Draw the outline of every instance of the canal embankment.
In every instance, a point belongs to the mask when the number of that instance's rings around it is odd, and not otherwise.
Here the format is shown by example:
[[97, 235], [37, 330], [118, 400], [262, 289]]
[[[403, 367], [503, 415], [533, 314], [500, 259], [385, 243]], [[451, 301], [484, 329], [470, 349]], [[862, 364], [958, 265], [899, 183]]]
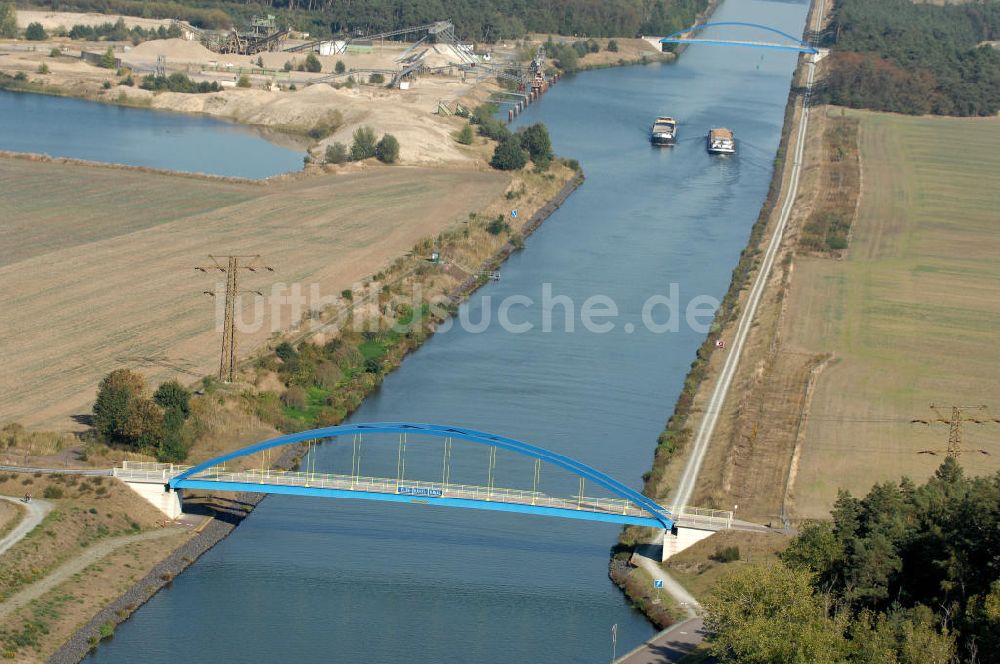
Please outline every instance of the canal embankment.
[[[211, 518], [194, 536], [170, 553], [140, 580], [110, 603], [103, 607], [67, 640], [49, 660], [56, 664], [78, 662], [96, 648], [102, 640], [112, 636], [117, 625], [127, 620], [132, 613], [163, 589], [169, 587], [173, 580], [199, 558], [232, 533], [263, 499], [264, 494], [237, 494], [233, 499], [222, 501], [212, 499], [192, 501], [187, 503], [200, 512], [208, 511]], [[523, 240], [537, 230], [548, 217], [563, 204], [584, 179], [582, 172], [572, 171], [555, 195], [535, 210], [521, 225], [518, 235], [505, 243], [479, 265], [479, 269], [448, 292], [449, 299], [457, 305], [489, 281], [478, 275], [495, 272], [506, 259], [523, 246]], [[301, 464], [307, 449], [304, 444], [287, 447], [271, 468], [278, 470], [294, 470]], [[420, 342], [406, 346], [402, 356], [419, 348]], [[368, 390], [377, 389], [378, 383], [368, 384]]]
[[[613, 334], [542, 332], [537, 308], [517, 311], [537, 332], [517, 335], [488, 326], [473, 333], [457, 326], [440, 331], [369, 397], [351, 421], [403, 420], [449, 422], [519, 437], [589, 462], [616, 478], [637, 478], [648, 466], [646, 445], [662, 428], [664, 403], [673, 402], [692, 353], [703, 340], [704, 332], [681, 330], [676, 334], [647, 334], [642, 327], [626, 338], [622, 323], [636, 322], [644, 299], [677, 281], [685, 298], [704, 292], [720, 298], [767, 191], [794, 59], [786, 55], [750, 62], [719, 49], [705, 49], [673, 63], [593, 72], [566, 80], [519, 119], [547, 123], [557, 147], [569, 145], [588, 173], [587, 183], [504, 265], [502, 278], [471, 298], [460, 310], [474, 321], [509, 294], [536, 294], [545, 282], [578, 304], [597, 292], [613, 298], [623, 313]], [[334, 646], [343, 657], [389, 662], [447, 660], [459, 643], [465, 656], [489, 663], [537, 658], [539, 651], [558, 662], [611, 650], [608, 626], [617, 622], [620, 652], [650, 637], [652, 629], [607, 580], [607, 542], [617, 528], [430, 509], [425, 506], [387, 506], [343, 501], [310, 501], [276, 497], [264, 502], [239, 529], [133, 616], [96, 655], [96, 661], [166, 661], [174, 649], [155, 629], [166, 620], [177, 620], [200, 656], [272, 661], [321, 659]], [[787, 30], [802, 24], [803, 5], [742, 0], [722, 8], [732, 20], [768, 17]], [[719, 160], [705, 154], [702, 127], [733, 126], [746, 145], [759, 147], [766, 157]], [[666, 112], [682, 119], [685, 138], [671, 152], [650, 149], [647, 130], [650, 117]], [[218, 625], [219, 615], [240, 625], [242, 639], [220, 643], [206, 629]], [[345, 464], [342, 448], [322, 446], [315, 466], [329, 472]], [[370, 638], [370, 624], [378, 624], [397, 638], [387, 640]], [[257, 606], [290, 607], [261, 621]]]
[[[666, 427], [657, 440], [652, 468], [644, 477], [644, 492], [665, 505], [693, 505], [738, 510], [741, 500], [732, 498], [733, 475], [737, 472], [732, 446], [723, 444], [739, 437], [756, 436], [758, 430], [732, 432], [734, 414], [746, 409], [747, 394], [757, 380], [773, 339], [768, 336], [774, 326], [767, 323], [783, 315], [782, 296], [791, 270], [790, 238], [804, 215], [795, 207], [812, 201], [818, 184], [811, 179], [799, 190], [808, 133], [809, 102], [815, 67], [803, 54], [794, 73], [768, 193], [738, 261], [711, 328], [696, 353]], [[635, 547], [649, 540], [649, 530], [630, 527], [624, 529], [608, 574], [638, 608], [658, 626], [665, 626], [663, 610], [651, 585], [630, 582], [631, 568], [624, 564]], [[748, 510], [739, 513], [743, 518], [756, 519], [778, 529], [788, 529], [777, 504], [770, 511]], [[820, 25], [826, 12], [826, 0], [816, 0], [805, 25]], [[767, 464], [791, 473], [791, 451], [782, 458], [768, 459]], [[710, 544], [698, 548], [711, 552]]]

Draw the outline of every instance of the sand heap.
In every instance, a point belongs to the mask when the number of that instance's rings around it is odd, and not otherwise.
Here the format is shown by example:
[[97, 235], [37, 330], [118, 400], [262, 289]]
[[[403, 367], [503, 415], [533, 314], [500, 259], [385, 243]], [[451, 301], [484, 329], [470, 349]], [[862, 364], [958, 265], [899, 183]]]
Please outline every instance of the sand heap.
[[127, 62], [140, 61], [156, 61], [158, 55], [165, 55], [169, 61], [198, 63], [202, 64], [219, 59], [219, 55], [206, 48], [198, 42], [190, 41], [178, 38], [155, 40], [144, 42], [126, 52], [123, 59]]
[[468, 61], [468, 56], [464, 56], [453, 46], [445, 44], [435, 44], [423, 52], [423, 62], [426, 67], [441, 67], [453, 64], [466, 64]]

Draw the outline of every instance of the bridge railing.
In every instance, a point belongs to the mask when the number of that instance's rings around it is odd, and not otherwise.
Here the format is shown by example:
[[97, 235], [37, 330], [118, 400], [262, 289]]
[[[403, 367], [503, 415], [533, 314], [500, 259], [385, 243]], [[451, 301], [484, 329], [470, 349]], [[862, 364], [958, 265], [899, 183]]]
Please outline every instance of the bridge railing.
[[146, 482], [166, 482], [175, 475], [186, 470], [192, 466], [153, 462], [129, 461], [122, 461], [122, 467], [113, 469], [113, 475], [123, 481]]
[[733, 511], [685, 506], [673, 510], [674, 517], [679, 526], [717, 530], [731, 528], [733, 521]]
[[[464, 499], [517, 504], [643, 517], [649, 516], [648, 512], [625, 499], [589, 496], [575, 494], [567, 498], [554, 497], [538, 491], [403, 479], [261, 469], [228, 471], [223, 467], [213, 467], [187, 479], [211, 482], [321, 488], [406, 495], [415, 499], [426, 498], [441, 498]], [[113, 469], [114, 476], [125, 481], [153, 483], [165, 483], [192, 466], [152, 462], [124, 461], [121, 467]], [[706, 526], [723, 527], [715, 510], [688, 509], [686, 513], [689, 526], [697, 520]]]
[[[406, 495], [415, 498], [451, 498], [498, 502], [625, 515], [641, 517], [648, 516], [646, 511], [623, 499], [573, 495], [568, 498], [557, 498], [540, 492], [500, 487], [491, 487], [402, 479], [287, 471], [263, 470], [227, 471], [212, 468], [187, 479], [215, 482], [336, 489], [343, 490]], [[150, 469], [149, 473], [162, 472]]]

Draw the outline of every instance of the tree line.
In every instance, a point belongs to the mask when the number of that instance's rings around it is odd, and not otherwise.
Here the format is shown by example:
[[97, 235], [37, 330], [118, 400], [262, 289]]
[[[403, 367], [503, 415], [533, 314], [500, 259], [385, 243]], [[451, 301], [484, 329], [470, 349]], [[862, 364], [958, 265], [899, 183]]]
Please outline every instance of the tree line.
[[1000, 108], [1000, 52], [983, 42], [1000, 39], [1000, 2], [996, 0], [977, 0], [959, 4], [935, 5], [904, 0], [836, 0], [831, 22], [821, 41], [834, 49], [827, 75], [818, 92], [823, 101], [846, 106], [911, 114], [935, 114], [964, 116], [995, 115]]
[[549, 0], [543, 2], [526, 2], [522, 0], [277, 0], [250, 2], [246, 0], [200, 0], [193, 2], [122, 0], [42, 0], [39, 5], [61, 10], [93, 11], [160, 18], [181, 18], [203, 28], [228, 28], [233, 22], [244, 23], [252, 14], [277, 13], [281, 22], [320, 37], [338, 34], [372, 33], [420, 25], [440, 20], [452, 20], [460, 38], [479, 41], [520, 38], [531, 32], [546, 32], [593, 37], [652, 35], [665, 35], [693, 24], [697, 14], [706, 8], [708, 0]]
[[1000, 662], [1000, 473], [989, 477], [967, 478], [956, 461], [948, 458], [928, 482], [918, 487], [911, 480], [877, 485], [862, 499], [841, 491], [830, 520], [806, 525], [783, 553], [779, 564], [746, 566], [721, 578], [713, 597], [706, 604], [710, 649], [723, 662], [810, 662], [907, 663]]

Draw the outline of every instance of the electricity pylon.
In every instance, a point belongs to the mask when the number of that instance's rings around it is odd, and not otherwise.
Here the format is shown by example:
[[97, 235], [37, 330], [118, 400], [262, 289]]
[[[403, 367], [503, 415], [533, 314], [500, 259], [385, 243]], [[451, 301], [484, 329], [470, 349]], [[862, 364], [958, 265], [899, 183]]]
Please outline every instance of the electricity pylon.
[[[236, 299], [241, 292], [238, 287], [240, 270], [255, 272], [262, 269], [273, 273], [273, 268], [261, 263], [261, 255], [243, 256], [238, 255], [220, 256], [208, 255], [214, 265], [194, 268], [206, 274], [210, 270], [217, 270], [227, 274], [227, 282], [223, 332], [219, 371], [219, 380], [232, 383], [235, 379], [236, 365], [235, 307]], [[245, 291], [263, 297], [263, 293], [259, 291]], [[204, 294], [215, 297], [215, 292], [203, 291]], [[221, 261], [225, 260], [225, 266]]]
[[[962, 439], [963, 431], [963, 423], [968, 422], [979, 424], [990, 422], [997, 423], [998, 420], [990, 418], [986, 405], [952, 405], [950, 416], [945, 416], [934, 403], [929, 406], [938, 416], [935, 420], [930, 421], [926, 420], [914, 419], [912, 423], [928, 424], [933, 423], [943, 423], [949, 425], [949, 436], [947, 450], [922, 450], [917, 454], [924, 454], [935, 455], [944, 453], [946, 457], [958, 459], [963, 453]], [[990, 453], [982, 449], [969, 450], [985, 455]], [[966, 413], [974, 410], [979, 416], [967, 415]]]

